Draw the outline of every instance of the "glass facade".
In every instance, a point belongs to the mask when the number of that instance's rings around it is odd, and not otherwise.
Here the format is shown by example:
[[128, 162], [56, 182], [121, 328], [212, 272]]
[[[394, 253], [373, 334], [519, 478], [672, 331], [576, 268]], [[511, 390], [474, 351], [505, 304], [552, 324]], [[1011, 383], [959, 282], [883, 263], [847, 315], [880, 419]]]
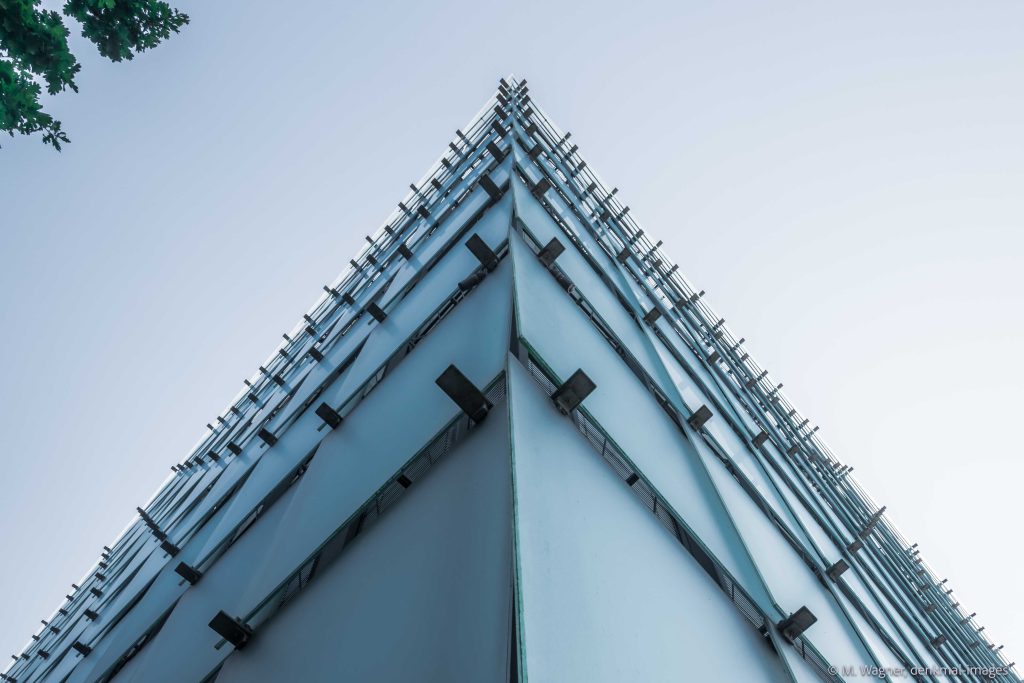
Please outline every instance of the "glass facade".
[[954, 595], [861, 487], [717, 313], [581, 158], [575, 144], [532, 102], [526, 82], [509, 76], [381, 227], [244, 387], [165, 482], [1, 675], [11, 682], [488, 681], [835, 681], [866, 676], [927, 681], [1021, 680]]

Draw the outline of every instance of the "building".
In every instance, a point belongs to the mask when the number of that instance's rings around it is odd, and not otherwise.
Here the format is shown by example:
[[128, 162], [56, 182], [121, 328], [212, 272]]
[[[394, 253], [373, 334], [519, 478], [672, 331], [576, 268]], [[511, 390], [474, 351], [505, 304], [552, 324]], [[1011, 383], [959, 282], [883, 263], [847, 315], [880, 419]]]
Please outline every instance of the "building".
[[411, 192], [224, 412], [123, 532], [3, 674], [6, 681], [128, 682], [375, 681], [806, 681], [857, 678], [878, 671], [918, 680], [1021, 680], [963, 607], [838, 460], [721, 319], [579, 156], [577, 148], [532, 102], [526, 82], [510, 77]]

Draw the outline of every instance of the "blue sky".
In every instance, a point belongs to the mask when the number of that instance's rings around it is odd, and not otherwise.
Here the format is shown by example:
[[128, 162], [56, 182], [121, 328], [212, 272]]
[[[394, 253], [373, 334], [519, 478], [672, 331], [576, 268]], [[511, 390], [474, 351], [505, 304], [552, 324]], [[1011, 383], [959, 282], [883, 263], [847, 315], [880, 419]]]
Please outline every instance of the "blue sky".
[[28, 139], [0, 139], [0, 354], [6, 362], [0, 388], [0, 453], [6, 474], [0, 504], [0, 583], [8, 587], [0, 621], [0, 646], [15, 652], [169, 472], [320, 292], [494, 89], [499, 76], [512, 72], [529, 80], [534, 98], [574, 138], [587, 158], [736, 330], [872, 494], [1010, 655], [1024, 652], [1024, 588], [1019, 580], [1022, 464], [1019, 350], [1024, 342], [1024, 5], [1017, 2], [708, 3], [704, 2], [558, 3], [279, 3], [225, 1], [178, 3], [194, 20], [179, 37], [128, 64], [105, 63], [80, 41], [81, 93], [60, 95], [48, 104], [73, 137], [62, 155]]

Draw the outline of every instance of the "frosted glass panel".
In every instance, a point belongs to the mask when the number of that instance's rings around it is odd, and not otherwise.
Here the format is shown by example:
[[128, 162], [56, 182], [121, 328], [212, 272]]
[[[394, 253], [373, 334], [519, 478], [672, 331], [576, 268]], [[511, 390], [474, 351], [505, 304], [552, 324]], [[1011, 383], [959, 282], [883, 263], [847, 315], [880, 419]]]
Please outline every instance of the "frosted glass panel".
[[522, 649], [526, 652], [525, 677], [532, 681], [585, 681], [589, 683], [633, 681], [677, 683], [681, 681], [788, 681], [779, 658], [693, 559], [638, 500], [515, 363], [510, 364], [509, 400], [511, 406], [518, 558], [521, 591]]
[[504, 198], [488, 210], [467, 233], [454, 242], [440, 263], [436, 264], [411, 292], [390, 311], [386, 320], [380, 324], [368, 317], [356, 325], [371, 325], [373, 329], [366, 343], [345, 379], [337, 388], [325, 393], [325, 399], [337, 404], [350, 395], [375, 372], [381, 365], [425, 320], [440, 304], [457, 290], [458, 283], [480, 266], [480, 262], [464, 245], [471, 235], [477, 235], [494, 250], [507, 239], [511, 217], [511, 196], [506, 194]]
[[805, 634], [831, 663], [877, 663], [861, 642], [857, 632], [832, 595], [823, 590], [816, 576], [768, 518], [742, 489], [721, 463], [703, 448], [709, 470], [730, 511], [751, 554], [774, 600], [781, 609], [780, 618], [796, 611], [802, 606], [807, 606], [819, 620]]
[[[785, 480], [773, 468], [765, 468], [766, 476], [776, 484], [781, 497], [786, 501], [789, 508], [806, 532], [814, 546], [818, 549], [828, 563], [830, 564], [841, 557], [841, 553], [826, 533], [822, 526], [796, 495], [794, 491], [785, 481], [792, 481], [792, 478]], [[768, 447], [775, 455], [776, 461], [784, 462], [785, 458], [772, 447]]]
[[378, 683], [420, 681], [481, 683], [507, 681], [510, 617], [511, 519], [508, 426], [504, 405], [497, 405], [489, 419], [415, 485], [392, 509], [353, 542], [341, 557], [266, 626], [245, 650], [231, 655], [222, 670], [217, 683], [253, 683], [287, 681], [373, 681]]
[[342, 425], [325, 438], [308, 470], [296, 486], [300, 491], [289, 512], [283, 532], [277, 537], [260, 570], [252, 572], [251, 608], [308, 556], [450, 420], [461, 411], [435, 384], [435, 380], [452, 362], [480, 388], [501, 373], [508, 346], [511, 299], [511, 270], [506, 261], [448, 315], [360, 404]]
[[296, 386], [292, 397], [286, 406], [267, 423], [267, 428], [273, 432], [278, 433], [280, 427], [292, 420], [296, 411], [301, 409], [302, 403], [327, 380], [336, 367], [346, 358], [353, 345], [347, 343], [338, 345], [324, 353], [324, 360], [317, 362], [312, 362], [305, 371], [300, 381], [292, 383]]
[[[48, 672], [46, 676], [47, 680], [59, 681], [63, 678], [83, 659], [81, 654], [71, 648], [58, 662], [54, 657], [47, 661]], [[61, 631], [62, 642], [58, 649], [62, 649], [78, 639], [84, 629], [83, 618], [79, 622], [70, 627], [66, 627]]]
[[663, 360], [684, 399], [689, 406], [692, 401], [708, 402], [701, 398], [701, 394], [709, 393], [729, 407], [730, 413], [742, 423], [744, 422], [740, 417], [740, 411], [736, 410], [728, 393], [723, 391], [719, 379], [705, 366], [681, 339], [685, 339], [692, 343], [696, 343], [688, 335], [680, 336], [673, 326], [666, 318], [662, 317], [655, 324], [673, 344], [673, 348], [680, 357], [686, 369], [665, 349], [662, 343], [653, 333], [649, 333], [652, 342], [659, 350], [659, 355]]
[[[92, 674], [104, 671], [134, 643], [149, 626], [190, 587], [174, 570], [178, 560], [192, 565], [196, 553], [213, 529], [215, 519], [203, 529], [198, 532], [192, 542], [186, 545], [172, 563], [168, 563], [142, 598], [128, 613], [103, 639], [96, 643], [93, 652], [75, 669], [68, 683], [80, 683], [91, 680]], [[93, 643], [94, 635], [107, 628], [112, 611], [107, 613], [107, 617], [98, 621], [90, 622], [83, 641]], [[223, 508], [217, 515], [223, 514]]]
[[[513, 177], [512, 187], [515, 197], [517, 214], [541, 245], [546, 245], [551, 238], [557, 238], [566, 248], [555, 263], [566, 273], [581, 293], [596, 309], [618, 338], [657, 382], [665, 388], [672, 387], [645, 333], [604, 281], [599, 276], [561, 229], [555, 223], [518, 177]], [[629, 301], [633, 301], [629, 290], [622, 285], [621, 276], [616, 269], [610, 269], [606, 273], [615, 289]]]
[[176, 541], [180, 540], [189, 526], [188, 521], [195, 513], [210, 508], [210, 503], [207, 499], [209, 492], [225, 470], [217, 464], [200, 466], [201, 478], [189, 493], [187, 498], [179, 503], [176, 507], [168, 511], [168, 516], [159, 520], [161, 527], [171, 532], [170, 536]]
[[[242, 455], [232, 460], [228, 467], [239, 466], [240, 461], [252, 472], [241, 488], [226, 504], [227, 512], [217, 522], [217, 529], [210, 537], [198, 555], [201, 559], [209, 553], [247, 517], [258, 504], [323, 438], [323, 423], [312, 411], [308, 411], [298, 418], [283, 435], [273, 450], [273, 457], [265, 458], [266, 449], [247, 448]], [[322, 369], [317, 369], [313, 379], [318, 383], [323, 381], [343, 359], [344, 354], [339, 355], [336, 349], [328, 354]], [[337, 387], [352, 369], [348, 368], [330, 386]], [[209, 500], [218, 500], [212, 495], [221, 493], [214, 489]], [[297, 395], [296, 400], [306, 400], [307, 392], [300, 399]], [[235, 475], [231, 482], [237, 481], [239, 475]], [[355, 338], [363, 332], [353, 332]], [[257, 462], [250, 464], [254, 458], [258, 458]], [[325, 394], [332, 390], [328, 387]]]
[[[481, 208], [489, 201], [489, 196], [483, 188], [478, 186], [467, 199], [448, 216], [434, 233], [421, 239], [420, 235], [430, 229], [428, 225], [423, 225], [417, 229], [417, 233], [406, 241], [416, 244], [413, 258], [402, 267], [390, 289], [387, 299], [394, 295], [390, 292], [398, 292], [423, 268], [425, 264], [439, 252], [447, 241]], [[507, 158], [491, 175], [493, 182], [497, 185], [503, 184], [511, 168], [511, 159]], [[504, 197], [496, 206], [490, 208], [489, 212], [501, 206], [506, 201]]]
[[[255, 508], [259, 503], [310, 451], [322, 439], [322, 434], [315, 429], [323, 423], [311, 412], [306, 412], [285, 434], [273, 449], [247, 449], [240, 458], [259, 458], [252, 466], [253, 470], [240, 489], [226, 504], [226, 514], [217, 520], [215, 532], [208, 537], [199, 556], [202, 560], [219, 545]], [[237, 458], [232, 464], [238, 463]]]
[[[893, 618], [899, 623], [904, 624], [903, 631], [905, 638], [916, 646], [918, 655], [926, 666], [939, 667], [941, 665], [929, 646], [917, 635], [917, 628], [920, 628], [920, 617], [919, 613], [908, 609], [905, 597], [901, 594], [896, 593], [891, 586], [887, 586], [890, 595], [896, 595], [897, 604], [912, 617], [919, 616], [913, 622], [916, 626], [912, 628], [910, 622], [899, 615], [896, 610], [892, 610]], [[887, 574], [879, 572], [879, 567], [873, 558], [866, 552], [862, 551], [857, 554], [860, 562], [872, 571], [875, 576], [881, 576], [884, 582]]]
[[[803, 542], [807, 542], [807, 537], [783, 498], [765, 472], [765, 468], [728, 422], [727, 417], [736, 414], [729, 401], [718, 391], [713, 383], [705, 387], [698, 383], [665, 348], [662, 342], [651, 334], [650, 338], [670, 381], [678, 390], [685, 404], [692, 412], [705, 404], [715, 414], [703, 427], [712, 436], [733, 461], [735, 465], [752, 484], [787, 525], [792, 533]], [[689, 358], [695, 366], [699, 363], [689, 352], [683, 358]], [[719, 401], [718, 405], [712, 401], [713, 396]], [[704, 377], [698, 373], [697, 378]]]
[[790, 508], [766, 473], [770, 468], [762, 464], [764, 458], [758, 453], [754, 453], [747, 444], [738, 437], [731, 427], [722, 419], [713, 418], [704, 427], [728, 456], [745, 479], [752, 484], [757, 491], [779, 517], [788, 530], [804, 545], [813, 552], [813, 547]]
[[[915, 642], [909, 635], [911, 631], [908, 625], [893, 612], [893, 616], [889, 617], [889, 612], [882, 609], [874, 595], [869, 591], [854, 567], [843, 575], [843, 580], [881, 624], [886, 631], [906, 653], [916, 661], [921, 659], [917, 653], [924, 646], [919, 641]], [[898, 628], [893, 627], [894, 622]]]
[[882, 666], [891, 669], [898, 668], [902, 665], [900, 661], [871, 626], [869, 622], [854, 608], [853, 604], [838, 592], [837, 599], [844, 607], [851, 621], [862, 635], [868, 647], [874, 656], [876, 661]]
[[92, 608], [107, 614], [116, 613], [134, 598], [140, 590], [150, 583], [155, 576], [173, 559], [160, 548], [160, 544], [156, 539], [151, 537], [138, 557], [143, 558], [140, 567], [134, 567], [122, 577], [122, 581], [128, 577], [137, 568], [138, 570], [125, 588], [112, 599], [107, 600], [107, 594]]
[[554, 280], [518, 236], [512, 239], [519, 331], [561, 378], [566, 378], [581, 367], [598, 386], [586, 400], [585, 405], [706, 544], [758, 603], [767, 609], [771, 604], [759, 578], [697, 454], [651, 395]]
[[198, 681], [232, 650], [228, 644], [220, 650], [213, 649], [221, 639], [207, 624], [222, 609], [233, 615], [241, 612], [240, 597], [245, 584], [240, 579], [248, 574], [259, 557], [266, 553], [268, 537], [281, 521], [288, 501], [295, 491], [294, 486], [253, 525], [251, 529], [236, 542], [204, 576], [201, 581], [186, 591], [157, 635], [137, 656], [132, 677], [118, 676], [117, 683], [180, 683], [184, 681]]

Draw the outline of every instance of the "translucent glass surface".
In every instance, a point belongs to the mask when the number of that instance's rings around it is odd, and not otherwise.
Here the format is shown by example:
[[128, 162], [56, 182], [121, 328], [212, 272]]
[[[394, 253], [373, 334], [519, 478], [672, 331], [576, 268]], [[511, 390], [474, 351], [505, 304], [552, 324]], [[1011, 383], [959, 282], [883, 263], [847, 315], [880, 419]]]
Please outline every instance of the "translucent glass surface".
[[839, 603], [843, 605], [848, 618], [862, 635], [868, 647], [878, 663], [882, 666], [891, 670], [899, 668], [903, 665], [898, 658], [889, 648], [869, 623], [841, 593], [837, 592], [836, 597]]
[[210, 569], [199, 582], [186, 591], [155, 638], [140, 651], [130, 676], [122, 675], [117, 677], [117, 683], [180, 683], [184, 681], [198, 681], [232, 650], [229, 644], [218, 650], [214, 648], [222, 638], [208, 626], [210, 620], [222, 609], [233, 615], [241, 612], [241, 596], [245, 583], [239, 579], [252, 571], [252, 567], [266, 551], [268, 536], [281, 521], [289, 498], [295, 492], [291, 489], [254, 524], [250, 532], [242, 536]]
[[[290, 429], [282, 440], [275, 445], [272, 454], [265, 446], [258, 451], [252, 450], [238, 457], [260, 457], [257, 461], [248, 465], [252, 472], [240, 489], [227, 504], [227, 513], [213, 522], [216, 526], [215, 532], [208, 537], [199, 555], [200, 560], [205, 559], [255, 508], [258, 504], [281, 480], [284, 475], [293, 469], [322, 437], [314, 429]], [[314, 415], [307, 415], [306, 420], [310, 425], [314, 424]]]
[[[926, 666], [938, 667], [942, 665], [931, 649], [918, 634], [918, 630], [922, 628], [919, 620], [912, 624], [895, 610], [891, 608], [894, 620], [905, 625], [903, 631], [905, 639], [915, 644], [918, 655], [923, 659]], [[859, 551], [858, 555], [861, 562], [878, 576], [885, 577], [885, 573], [880, 573], [877, 562], [863, 551]], [[909, 610], [906, 603], [905, 597], [899, 594], [890, 585], [886, 587], [890, 595], [894, 595], [897, 602], [906, 614], [915, 614]]]
[[516, 299], [520, 333], [562, 379], [581, 367], [598, 386], [584, 404], [694, 530], [701, 539], [759, 603], [767, 607], [770, 603], [752, 563], [697, 455], [675, 425], [579, 309], [559, 287], [517, 235], [512, 241], [515, 270]]
[[[257, 461], [255, 454], [244, 454], [232, 458], [227, 464], [224, 475], [220, 478], [207, 498], [211, 501], [218, 501], [249, 474]], [[231, 513], [217, 515], [217, 519], [208, 522], [212, 527], [213, 532], [205, 537], [199, 552], [200, 557], [205, 555], [226, 536], [237, 522], [244, 518], [247, 513], [243, 511], [245, 503], [238, 500], [238, 492], [225, 503], [225, 511], [234, 510], [237, 516], [235, 522], [229, 521], [225, 522], [225, 517]], [[249, 510], [253, 509], [251, 504]]]
[[172, 539], [177, 540], [183, 537], [184, 530], [188, 528], [188, 524], [181, 524], [196, 510], [204, 510], [208, 508], [208, 504], [204, 504], [208, 492], [224, 472], [224, 468], [217, 463], [208, 465], [200, 465], [196, 476], [197, 480], [185, 497], [179, 500], [166, 516], [161, 518], [160, 523], [165, 529], [169, 525], [174, 525]]
[[[90, 622], [82, 641], [93, 644], [94, 649], [89, 657], [84, 659], [72, 674], [69, 683], [83, 683], [90, 680], [93, 675], [104, 671], [134, 643], [151, 624], [173, 604], [190, 587], [174, 570], [177, 562], [194, 563], [196, 553], [213, 529], [213, 523], [198, 532], [192, 544], [187, 544], [173, 562], [168, 563], [142, 597], [116, 626], [108, 628], [115, 612], [109, 609], [100, 620]], [[106, 635], [97, 641], [95, 635], [105, 631]]]
[[[269, 453], [266, 448], [260, 450], [248, 449], [230, 462], [229, 467], [238, 467], [239, 471], [231, 481], [235, 481], [245, 472], [252, 470], [241, 488], [226, 505], [227, 512], [216, 520], [216, 530], [210, 534], [198, 556], [204, 558], [229, 535], [255, 508], [270, 491], [282, 481], [323, 438], [324, 426], [313, 410], [309, 410], [296, 420], [282, 436], [273, 449], [273, 457], [261, 457]], [[210, 500], [219, 500], [213, 495], [219, 492], [215, 489], [210, 496]], [[333, 384], [343, 380], [347, 374], [343, 373]], [[251, 461], [258, 456], [256, 463]]]
[[[789, 484], [790, 478], [784, 478], [772, 468], [764, 467], [765, 476], [774, 484], [779, 496], [786, 502], [788, 508], [804, 530], [810, 547], [816, 548], [824, 562], [831, 564], [841, 557], [839, 550], [826, 533], [822, 526], [798, 497]], [[771, 453], [776, 462], [785, 462], [785, 457], [772, 446], [766, 446]]]
[[515, 198], [517, 215], [525, 224], [540, 245], [546, 245], [551, 238], [558, 239], [566, 248], [556, 261], [580, 292], [600, 314], [606, 324], [652, 377], [663, 387], [671, 386], [654, 350], [642, 329], [622, 305], [615, 293], [628, 292], [624, 295], [629, 299], [628, 291], [622, 284], [620, 274], [614, 270], [606, 272], [611, 286], [603, 280], [534, 197], [518, 177], [513, 177], [512, 188]]
[[300, 491], [287, 513], [286, 521], [258, 571], [252, 572], [251, 607], [283, 579], [393, 475], [450, 420], [461, 411], [435, 384], [436, 378], [453, 362], [478, 387], [484, 386], [502, 371], [509, 337], [511, 270], [506, 261], [448, 315], [361, 403], [342, 426], [330, 433], [324, 440], [304, 477], [294, 486]]
[[[59, 660], [52, 658], [46, 662], [47, 677], [57, 680], [64, 678], [83, 658], [81, 654], [72, 649], [66, 652]], [[61, 633], [65, 643], [71, 643], [78, 639], [84, 629], [84, 623], [77, 623], [69, 627], [63, 628]], [[61, 644], [61, 648], [67, 647]], [[81, 622], [86, 621], [82, 618]]]
[[[448, 216], [435, 231], [427, 236], [428, 226], [421, 226], [408, 241], [416, 244], [412, 259], [402, 265], [385, 299], [389, 300], [404, 288], [447, 243], [466, 223], [469, 219], [487, 203], [489, 196], [482, 187], [477, 187], [468, 198]], [[497, 169], [491, 172], [490, 177], [495, 184], [500, 186], [507, 180], [511, 167], [511, 159], [507, 158]], [[501, 208], [508, 200], [504, 197], [497, 205], [488, 210], [488, 214], [497, 209], [501, 213]]]
[[518, 564], [521, 598], [521, 648], [525, 653], [525, 677], [532, 681], [644, 682], [713, 681], [780, 681], [789, 680], [779, 658], [677, 541], [664, 529], [567, 420], [558, 413], [525, 372], [513, 363], [510, 369], [509, 395], [512, 425]]
[[834, 597], [822, 588], [815, 575], [783, 537], [777, 528], [740, 487], [720, 462], [708, 458], [709, 469], [719, 490], [722, 494], [746, 544], [774, 600], [781, 610], [780, 618], [807, 606], [817, 618], [817, 622], [805, 634], [830, 662], [866, 664], [877, 663], [860, 638]]
[[[105, 599], [114, 592], [108, 586], [103, 586], [108, 592], [104, 599], [95, 604], [93, 608], [106, 614], [118, 613], [123, 608], [129, 604], [139, 591], [149, 584], [171, 559], [160, 547], [160, 543], [154, 538], [149, 538], [146, 543], [144, 549], [139, 555], [141, 565], [127, 584], [122, 583], [116, 597]], [[129, 577], [136, 567], [126, 570], [125, 578]]]
[[882, 609], [879, 602], [861, 579], [856, 569], [852, 569], [843, 575], [843, 580], [853, 591], [897, 643], [904, 648], [904, 651], [916, 661], [921, 660], [920, 651], [924, 648], [924, 644], [912, 637], [910, 628], [896, 615]]
[[459, 238], [440, 262], [433, 267], [408, 295], [389, 311], [387, 319], [380, 324], [370, 318], [358, 325], [371, 325], [373, 329], [365, 345], [345, 379], [336, 390], [325, 392], [325, 397], [336, 403], [350, 395], [379, 369], [382, 363], [418, 329], [430, 313], [457, 290], [458, 284], [480, 266], [480, 262], [464, 244], [473, 235], [477, 235], [494, 250], [507, 239], [511, 217], [511, 195], [506, 195], [503, 199], [486, 211], [468, 232]]
[[720, 386], [713, 376], [696, 356], [679, 338], [663, 316], [655, 323], [666, 337], [674, 343], [674, 350], [681, 358], [682, 363], [676, 359], [653, 333], [649, 334], [661, 360], [665, 365], [673, 381], [686, 404], [692, 408], [696, 408], [702, 403], [708, 403], [707, 397], [713, 397], [716, 402], [728, 406], [729, 413], [734, 419], [738, 418], [726, 393], [722, 391]]
[[[704, 429], [715, 438], [719, 445], [733, 461], [735, 465], [801, 541], [806, 541], [806, 536], [783, 498], [765, 472], [765, 468], [750, 451], [745, 441], [741, 440], [719, 406], [730, 407], [728, 401], [713, 391], [708, 391], [690, 376], [674, 357], [667, 352], [660, 340], [652, 337], [652, 342], [673, 385], [678, 388], [684, 402], [691, 412], [706, 404], [713, 413], [713, 417], [704, 425]], [[712, 400], [712, 395], [719, 399], [718, 405]]]
[[246, 683], [335, 680], [388, 682], [423, 681], [507, 682], [510, 618], [511, 518], [508, 429], [504, 405], [497, 406], [489, 418], [360, 537], [302, 593], [262, 629], [250, 646], [227, 659], [217, 683]]

